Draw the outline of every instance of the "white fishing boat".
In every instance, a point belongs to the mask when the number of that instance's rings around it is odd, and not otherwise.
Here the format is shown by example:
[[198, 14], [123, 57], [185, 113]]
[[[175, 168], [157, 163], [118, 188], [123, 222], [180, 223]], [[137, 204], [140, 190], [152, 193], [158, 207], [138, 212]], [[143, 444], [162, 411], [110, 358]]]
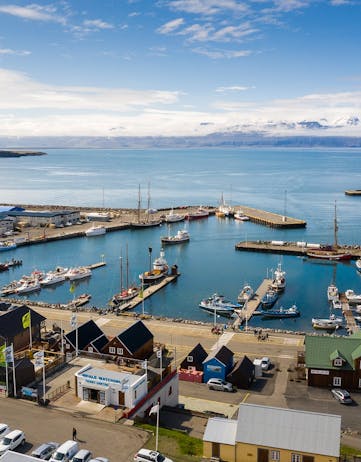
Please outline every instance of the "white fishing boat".
[[340, 300], [339, 299], [335, 299], [331, 301], [332, 305], [332, 308], [335, 309], [342, 309], [342, 304]]
[[240, 221], [248, 221], [250, 220], [248, 216], [244, 214], [245, 213], [241, 210], [237, 210], [234, 214], [234, 219]]
[[242, 288], [242, 289], [237, 298], [239, 304], [240, 304], [243, 306], [247, 301], [252, 299], [255, 295], [255, 293], [251, 286], [247, 284]]
[[334, 283], [332, 283], [328, 286], [327, 290], [327, 294], [328, 300], [329, 301], [331, 302], [335, 300], [339, 300], [339, 293], [338, 289]]
[[313, 328], [321, 330], [334, 330], [340, 328], [343, 324], [343, 318], [339, 317], [337, 317], [333, 314], [332, 314], [327, 318], [312, 318], [312, 324]]
[[82, 279], [90, 277], [92, 274], [90, 269], [86, 267], [73, 267], [75, 268], [70, 268], [66, 273], [65, 278], [71, 281]]
[[276, 270], [274, 272], [274, 277], [271, 286], [272, 289], [278, 292], [283, 292], [281, 291], [285, 290], [286, 284], [286, 273], [283, 269], [282, 271], [281, 263], [279, 263]]
[[93, 224], [90, 228], [85, 231], [85, 235], [88, 237], [103, 235], [106, 233], [106, 228], [102, 225], [97, 225]]
[[[150, 284], [158, 281], [164, 277], [168, 272], [169, 267], [167, 262], [165, 258], [165, 253], [162, 248], [160, 251], [160, 256], [154, 260], [152, 268], [151, 265], [149, 271], [139, 274], [139, 279], [145, 284]], [[153, 249], [149, 248], [149, 258], [151, 262], [151, 255]]]
[[345, 295], [347, 299], [348, 303], [354, 305], [361, 304], [361, 294], [357, 294], [351, 289], [349, 289], [345, 291]]
[[196, 210], [196, 211], [188, 213], [186, 216], [186, 219], [190, 221], [199, 219], [208, 218], [209, 214], [209, 211], [201, 206]]
[[34, 278], [25, 282], [20, 286], [16, 289], [16, 293], [20, 294], [33, 292], [41, 289], [40, 282], [38, 279]]
[[59, 283], [65, 281], [68, 268], [57, 267], [54, 271], [49, 271], [45, 276], [39, 283], [43, 286], [47, 286]]
[[161, 237], [161, 240], [162, 244], [172, 245], [173, 244], [179, 244], [187, 242], [189, 242], [190, 238], [190, 236], [189, 232], [185, 229], [181, 230], [178, 230], [177, 234], [172, 236], [169, 236], [171, 235]]
[[233, 215], [233, 208], [226, 203], [223, 196], [223, 193], [222, 193], [218, 209], [215, 211], [215, 215], [218, 217], [228, 217]]
[[219, 315], [228, 317], [232, 317], [235, 309], [241, 308], [241, 304], [231, 302], [222, 295], [215, 293], [211, 297], [204, 299], [199, 303], [199, 307], [205, 311], [215, 315]]
[[165, 220], [167, 223], [171, 223], [183, 221], [185, 219], [185, 215], [179, 214], [174, 212], [173, 207], [170, 212], [165, 216]]

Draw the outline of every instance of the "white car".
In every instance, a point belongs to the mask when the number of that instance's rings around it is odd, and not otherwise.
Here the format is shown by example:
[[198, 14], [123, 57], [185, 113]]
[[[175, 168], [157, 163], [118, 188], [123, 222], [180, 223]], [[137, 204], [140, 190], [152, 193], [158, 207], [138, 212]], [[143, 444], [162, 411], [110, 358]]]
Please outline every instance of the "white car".
[[261, 366], [262, 370], [267, 370], [269, 369], [271, 365], [271, 361], [270, 361], [269, 357], [263, 357], [261, 360]]
[[14, 430], [10, 432], [1, 440], [0, 445], [0, 455], [4, 454], [7, 450], [13, 450], [19, 446], [19, 445], [23, 445], [25, 442], [25, 433], [20, 430]]
[[95, 457], [97, 458], [90, 459], [89, 462], [109, 462], [109, 459], [104, 457]]
[[10, 432], [10, 428], [7, 424], [1, 423], [0, 424], [0, 440], [6, 435]]
[[215, 390], [222, 391], [231, 392], [235, 391], [233, 385], [230, 383], [218, 378], [212, 378], [208, 380], [207, 385], [210, 390]]
[[140, 449], [137, 454], [135, 454], [134, 458], [134, 462], [173, 462], [171, 459], [167, 458], [160, 453], [159, 452], [147, 449]]
[[82, 449], [78, 451], [72, 459], [72, 462], [89, 462], [92, 458], [92, 454], [89, 450], [85, 449]]

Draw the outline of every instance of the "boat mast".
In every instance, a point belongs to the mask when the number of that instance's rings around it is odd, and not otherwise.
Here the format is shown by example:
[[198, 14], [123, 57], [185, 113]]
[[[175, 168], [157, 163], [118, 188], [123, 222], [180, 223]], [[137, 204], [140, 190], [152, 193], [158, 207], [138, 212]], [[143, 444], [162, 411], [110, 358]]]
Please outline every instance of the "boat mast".
[[140, 223], [140, 216], [141, 200], [141, 196], [140, 183], [138, 186], [138, 223]]
[[146, 220], [147, 222], [149, 221], [150, 207], [151, 202], [150, 199], [150, 182], [148, 182], [148, 189], [147, 206], [147, 216]]
[[121, 294], [123, 290], [123, 268], [122, 257], [122, 253], [121, 251], [120, 260], [120, 290]]
[[126, 244], [126, 289], [130, 288], [129, 287], [129, 269], [128, 252], [128, 244]]
[[336, 202], [335, 200], [334, 215], [334, 247], [337, 248], [338, 248], [338, 235], [337, 237], [338, 229], [337, 219], [336, 206]]

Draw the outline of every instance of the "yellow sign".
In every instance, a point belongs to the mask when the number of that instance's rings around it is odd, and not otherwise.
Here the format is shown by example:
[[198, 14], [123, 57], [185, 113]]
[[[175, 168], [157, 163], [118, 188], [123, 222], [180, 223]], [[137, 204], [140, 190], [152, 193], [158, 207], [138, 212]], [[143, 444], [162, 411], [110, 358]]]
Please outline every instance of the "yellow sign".
[[76, 286], [75, 285], [73, 282], [70, 286], [70, 290], [69, 288], [70, 293], [74, 293], [75, 291]]
[[1, 346], [0, 347], [0, 365], [4, 365], [5, 363], [5, 344]]
[[22, 316], [22, 324], [24, 329], [25, 329], [30, 327], [31, 318], [30, 317], [31, 315], [29, 310], [27, 313]]

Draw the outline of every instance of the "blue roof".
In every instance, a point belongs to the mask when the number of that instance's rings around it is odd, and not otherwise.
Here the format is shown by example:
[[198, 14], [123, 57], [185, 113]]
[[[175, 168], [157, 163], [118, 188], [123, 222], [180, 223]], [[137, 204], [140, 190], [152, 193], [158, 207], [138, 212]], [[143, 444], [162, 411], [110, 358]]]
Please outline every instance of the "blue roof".
[[23, 208], [15, 206], [0, 206], [0, 214], [6, 213], [12, 211], [20, 211], [24, 210]]
[[63, 215], [67, 215], [78, 212], [79, 211], [63, 210], [61, 211], [12, 211], [8, 212], [9, 217], [10, 216], [14, 216], [35, 217], [42, 217], [49, 218]]

